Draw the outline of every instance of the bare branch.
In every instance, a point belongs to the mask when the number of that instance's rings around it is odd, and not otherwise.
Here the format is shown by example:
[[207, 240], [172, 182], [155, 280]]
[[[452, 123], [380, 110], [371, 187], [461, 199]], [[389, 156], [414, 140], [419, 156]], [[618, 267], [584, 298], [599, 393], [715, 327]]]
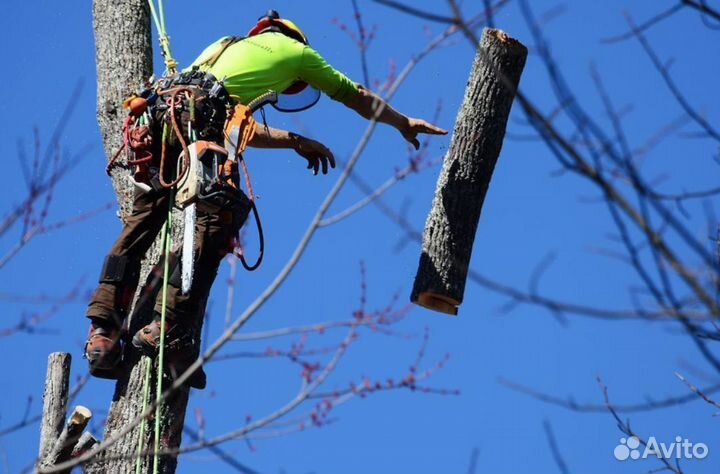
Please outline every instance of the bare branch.
[[697, 10], [703, 14], [709, 16], [715, 20], [720, 21], [720, 12], [708, 6], [704, 0], [700, 0], [700, 2], [693, 0], [681, 0], [682, 3], [691, 7]]
[[[647, 442], [633, 431], [630, 426], [628, 421], [623, 421], [619, 416], [615, 407], [610, 403], [607, 386], [605, 386], [601, 379], [598, 376], [597, 381], [603, 393], [605, 401], [605, 406], [615, 419], [618, 427], [624, 434], [635, 437], [643, 446], [647, 446]], [[674, 466], [667, 461], [663, 456], [658, 458], [662, 462], [666, 469], [676, 474], [682, 474], [683, 471], [679, 468], [679, 465]]]
[[[653, 26], [670, 17], [683, 8], [685, 6], [682, 2], [673, 5], [667, 9], [655, 15], [639, 25], [638, 24], [637, 30], [641, 32], [646, 31]], [[615, 36], [601, 39], [601, 42], [606, 43], [613, 43], [618, 42], [632, 38], [636, 33], [632, 30]]]
[[553, 432], [551, 424], [548, 420], [543, 420], [543, 426], [551, 453], [556, 464], [561, 473], [562, 474], [568, 474], [570, 472], [559, 448]]
[[642, 32], [634, 23], [630, 15], [626, 13], [626, 20], [634, 35], [636, 37], [650, 59], [653, 65], [664, 81], [675, 99], [687, 114], [711, 137], [717, 141], [720, 141], [720, 133], [700, 114], [691, 106], [682, 92], [675, 83], [670, 74], [667, 67], [663, 65], [659, 58]]
[[455, 24], [455, 18], [436, 14], [424, 11], [393, 0], [374, 0], [375, 2], [398, 10], [411, 15], [424, 19], [441, 23], [450, 24]]
[[[561, 407], [572, 411], [584, 413], [594, 413], [606, 411], [607, 407], [605, 404], [581, 403], [575, 401], [572, 397], [564, 398], [542, 392], [526, 386], [502, 378], [497, 381], [502, 385], [512, 390], [529, 396], [542, 402]], [[614, 409], [618, 412], [625, 413], [632, 413], [645, 412], [668, 408], [693, 402], [699, 400], [695, 394], [688, 394], [656, 400], [649, 399], [647, 402], [621, 405], [614, 405]], [[704, 389], [704, 393], [710, 394], [720, 392], [720, 383], [709, 386]]]
[[365, 85], [370, 86], [370, 80], [367, 62], [367, 42], [366, 31], [362, 22], [362, 15], [360, 11], [356, 0], [351, 0], [354, 16], [356, 23], [358, 32], [359, 44], [359, 51], [361, 60], [361, 64], [364, 82]]
[[682, 375], [675, 371], [675, 374], [681, 381], [687, 385], [690, 390], [709, 404], [717, 408], [720, 408], [720, 403], [717, 402], [709, 398], [708, 394], [713, 392], [708, 389], [701, 390], [685, 379]]

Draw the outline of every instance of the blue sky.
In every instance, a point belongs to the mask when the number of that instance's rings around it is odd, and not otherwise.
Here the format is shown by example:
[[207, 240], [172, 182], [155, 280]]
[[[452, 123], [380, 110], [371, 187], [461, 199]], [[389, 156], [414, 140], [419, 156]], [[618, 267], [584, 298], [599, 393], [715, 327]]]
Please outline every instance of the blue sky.
[[[590, 402], [602, 402], [595, 378], [601, 376], [617, 404], [688, 393], [672, 372], [681, 371], [702, 387], [715, 378], [687, 337], [668, 324], [633, 321], [602, 321], [570, 316], [566, 327], [542, 309], [523, 306], [506, 315], [497, 310], [506, 300], [469, 282], [458, 319], [414, 308], [397, 330], [420, 335], [429, 328], [427, 365], [450, 353], [449, 363], [430, 380], [429, 386], [460, 390], [460, 396], [428, 395], [403, 391], [380, 393], [337, 408], [333, 425], [254, 442], [252, 451], [242, 440], [222, 446], [237, 459], [262, 473], [355, 473], [368, 472], [465, 473], [474, 447], [479, 449], [477, 473], [557, 473], [541, 424], [548, 419], [572, 473], [645, 472], [660, 465], [651, 461], [617, 462], [612, 453], [621, 435], [609, 413], [579, 414], [544, 404], [501, 386], [497, 379], [506, 378], [546, 392]], [[525, 289], [535, 266], [551, 252], [558, 258], [542, 280], [541, 291], [565, 300], [615, 308], [630, 307], [627, 288], [637, 280], [622, 264], [592, 252], [595, 247], [613, 248], [611, 221], [595, 190], [573, 175], [557, 175], [558, 164], [540, 142], [506, 140], [484, 208], [473, 253], [472, 268], [506, 284]], [[4, 160], [3, 212], [26, 193], [18, 159], [18, 140], [32, 150], [32, 128], [37, 127], [45, 144], [77, 83], [83, 84], [61, 142], [67, 157], [83, 152], [75, 169], [58, 187], [50, 211], [50, 222], [71, 218], [114, 200], [95, 117], [95, 69], [90, 2], [62, 6], [49, 0], [31, 0], [4, 4], [0, 50], [7, 72], [1, 109], [0, 145]], [[419, 248], [412, 243], [397, 248], [403, 232], [371, 205], [351, 218], [317, 233], [301, 263], [282, 288], [245, 328], [249, 331], [348, 318], [359, 303], [361, 260], [367, 271], [369, 308], [383, 308], [398, 291], [404, 303], [416, 270]], [[640, 22], [673, 2], [567, 2], [563, 13], [545, 25], [554, 55], [582, 103], [607, 125], [588, 70], [594, 62], [618, 105], [632, 105], [625, 122], [633, 144], [639, 146], [660, 127], [683, 114], [635, 41], [604, 45], [601, 39], [626, 30], [624, 10]], [[351, 1], [204, 2], [202, 9], [211, 16], [200, 24], [196, 2], [168, 0], [167, 23], [178, 62], [187, 65], [204, 46], [226, 34], [243, 34], [260, 14], [272, 6], [304, 27], [314, 46], [337, 68], [359, 81], [362, 75], [356, 47], [332, 19], [353, 25]], [[114, 210], [32, 241], [0, 273], [0, 329], [16, 324], [22, 315], [45, 310], [48, 306], [18, 302], [6, 295], [63, 295], [80, 282], [83, 293], [91, 290], [101, 263], [120, 226]], [[235, 302], [236, 314], [260, 293], [284, 264], [338, 173], [314, 178], [291, 152], [253, 150], [247, 155], [266, 231], [267, 259], [258, 273], [240, 273]], [[187, 421], [195, 429], [194, 408], [203, 410], [208, 437], [241, 426], [247, 414], [259, 418], [292, 397], [298, 384], [298, 368], [280, 360], [242, 359], [208, 366], [209, 389], [194, 393]], [[5, 369], [1, 373], [0, 429], [21, 420], [28, 395], [34, 395], [31, 413], [38, 412], [48, 352], [72, 352], [74, 375], [86, 373], [81, 351], [87, 328], [84, 298], [66, 305], [42, 326], [49, 334], [19, 334], [0, 340]], [[720, 64], [716, 33], [706, 28], [695, 13], [686, 10], [647, 34], [664, 59], [674, 58], [672, 73], [692, 102], [715, 124], [720, 118], [716, 95], [710, 95]], [[443, 107], [438, 124], [451, 130], [474, 54], [464, 39], [459, 38], [432, 54], [415, 69], [392, 103], [411, 116], [431, 118], [439, 98]], [[400, 68], [426, 43], [426, 28], [437, 35], [442, 28], [369, 2], [360, 2], [365, 25], [379, 27], [368, 55], [372, 78], [385, 78], [391, 58]], [[711, 456], [701, 462], [685, 462], [686, 472], [709, 473], [720, 469], [720, 443], [712, 408], [699, 401], [678, 408], [629, 415], [637, 432], [669, 442], [677, 435], [708, 444]], [[379, 379], [402, 376], [415, 357], [422, 338], [407, 340], [364, 332], [327, 385], [341, 388], [365, 375]], [[709, 165], [713, 144], [675, 133], [651, 154], [644, 169], [651, 176], [666, 175], [665, 190], [708, 187], [717, 182], [717, 170]], [[365, 130], [363, 120], [324, 97], [316, 108], [298, 115], [267, 114], [271, 126], [296, 130], [325, 142], [344, 162]], [[407, 163], [407, 147], [395, 130], [379, 128], [359, 163], [357, 173], [376, 186]], [[431, 203], [438, 167], [414, 176], [390, 191], [385, 201], [397, 209], [407, 206], [407, 218], [420, 229]], [[33, 461], [39, 433], [36, 425], [0, 439], [0, 472], [18, 472]], [[532, 49], [520, 87], [547, 112], [555, 103], [541, 64]], [[222, 266], [211, 300], [210, 340], [222, 331], [228, 266]], [[497, 15], [497, 25], [529, 46], [533, 41], [514, 1]], [[112, 395], [112, 383], [93, 379], [77, 400], [102, 415]], [[207, 452], [183, 456], [179, 473], [233, 472]], [[332, 209], [338, 212], [364, 195], [349, 183]], [[530, 133], [517, 106], [508, 125], [508, 133]], [[699, 204], [688, 225], [697, 236], [706, 235]], [[450, 137], [433, 140], [428, 155], [438, 159], [447, 147]], [[532, 1], [537, 16], [558, 6], [555, 1]], [[445, 2], [415, 2], [436, 12], [447, 13]], [[0, 239], [0, 253], [13, 246], [18, 233]], [[266, 348], [235, 342], [225, 352]], [[317, 347], [335, 340], [330, 335], [311, 339]], [[680, 131], [687, 135], [697, 130], [689, 124]], [[276, 344], [287, 349], [291, 339]]]

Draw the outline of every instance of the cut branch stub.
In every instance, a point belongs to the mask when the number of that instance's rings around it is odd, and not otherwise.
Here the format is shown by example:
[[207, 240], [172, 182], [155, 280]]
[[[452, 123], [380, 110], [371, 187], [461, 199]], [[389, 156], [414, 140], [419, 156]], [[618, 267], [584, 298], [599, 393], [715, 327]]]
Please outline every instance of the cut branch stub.
[[71, 454], [71, 458], [77, 457], [92, 449], [92, 448], [100, 442], [91, 433], [85, 430], [82, 434], [73, 448]]
[[44, 465], [49, 466], [53, 466], [62, 462], [69, 460], [74, 447], [79, 440], [85, 428], [92, 417], [92, 413], [89, 409], [83, 406], [76, 406], [67, 421], [63, 430], [55, 442], [52, 450], [45, 460]]
[[486, 28], [470, 74], [463, 102], [457, 116], [451, 144], [438, 180], [434, 200], [426, 222], [420, 260], [411, 297], [412, 302], [436, 311], [456, 315], [458, 305], [462, 302], [472, 248], [483, 203], [502, 145], [508, 118], [527, 55], [526, 47], [500, 30]]

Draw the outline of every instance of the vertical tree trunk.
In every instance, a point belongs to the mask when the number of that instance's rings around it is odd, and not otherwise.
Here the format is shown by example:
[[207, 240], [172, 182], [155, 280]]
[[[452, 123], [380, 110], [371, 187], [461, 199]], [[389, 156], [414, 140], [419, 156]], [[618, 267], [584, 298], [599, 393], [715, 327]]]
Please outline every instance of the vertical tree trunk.
[[[153, 69], [149, 8], [146, 0], [93, 0], [93, 25], [95, 37], [97, 86], [97, 117], [106, 154], [109, 158], [122, 144], [122, 123], [126, 113], [122, 107], [122, 102], [152, 75]], [[132, 203], [133, 187], [128, 179], [129, 171], [122, 169], [116, 169], [113, 174], [113, 184], [118, 197], [122, 218], [129, 214]]]
[[[122, 123], [126, 113], [122, 108], [122, 102], [152, 75], [152, 51], [149, 8], [146, 0], [93, 0], [93, 21], [96, 49], [97, 85], [97, 115], [107, 159], [120, 147]], [[145, 368], [154, 361], [146, 357], [138, 357], [137, 352], [126, 347], [125, 356], [127, 370], [117, 383], [104, 434], [107, 439], [142, 412]], [[140, 445], [143, 451], [152, 451], [154, 420], [149, 419], [144, 439], [140, 440], [139, 427], [101, 454], [95, 462], [86, 466], [86, 473], [135, 473], [136, 454]], [[160, 449], [171, 449], [179, 446], [188, 398], [188, 389], [181, 389], [163, 406], [161, 444]], [[129, 171], [118, 168], [113, 173], [113, 185], [118, 197], [121, 218], [125, 218], [132, 210], [133, 186], [129, 180]], [[140, 282], [144, 281], [149, 271], [159, 258], [159, 246], [157, 240], [143, 262]], [[133, 333], [149, 321], [151, 315], [151, 311], [133, 311], [134, 319], [129, 325], [129, 334]], [[177, 465], [176, 457], [161, 458], [160, 473], [174, 473]], [[179, 242], [181, 218], [175, 218], [172, 230], [174, 241]], [[149, 472], [153, 456], [144, 456], [141, 461], [141, 473]], [[150, 398], [154, 400], [155, 377], [152, 376]], [[136, 294], [142, 294], [142, 287]]]
[[43, 396], [43, 412], [41, 426], [40, 445], [38, 459], [42, 462], [50, 453], [56, 440], [62, 431], [67, 409], [71, 360], [71, 355], [67, 353], [52, 353], [48, 358], [48, 367], [46, 381]]
[[434, 200], [426, 223], [419, 266], [411, 296], [412, 301], [425, 307], [450, 314], [457, 314], [457, 306], [462, 302], [472, 248], [482, 207], [492, 174], [500, 152], [511, 107], [527, 55], [527, 48], [500, 30], [485, 28], [466, 89], [464, 99], [456, 120], [451, 144], [438, 180]]

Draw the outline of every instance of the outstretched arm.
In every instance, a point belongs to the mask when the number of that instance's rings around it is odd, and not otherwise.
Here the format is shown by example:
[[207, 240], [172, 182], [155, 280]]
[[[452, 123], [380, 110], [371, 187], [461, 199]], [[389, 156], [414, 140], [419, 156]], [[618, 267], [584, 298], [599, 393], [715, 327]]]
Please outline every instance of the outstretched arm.
[[396, 110], [386, 102], [378, 95], [358, 84], [358, 93], [343, 102], [348, 107], [354, 110], [360, 115], [369, 120], [375, 116], [378, 109], [382, 104], [385, 104], [383, 110], [377, 118], [378, 121], [392, 126], [398, 130], [408, 142], [410, 142], [418, 150], [420, 145], [417, 135], [422, 134], [444, 135], [448, 132], [441, 128], [435, 126], [421, 119], [408, 117]]
[[328, 173], [328, 164], [335, 169], [335, 158], [331, 151], [321, 143], [295, 133], [269, 127], [265, 127], [256, 123], [255, 135], [248, 145], [257, 148], [281, 148], [292, 149], [308, 162], [307, 169], [313, 169], [313, 172], [316, 176], [321, 167], [323, 175]]

